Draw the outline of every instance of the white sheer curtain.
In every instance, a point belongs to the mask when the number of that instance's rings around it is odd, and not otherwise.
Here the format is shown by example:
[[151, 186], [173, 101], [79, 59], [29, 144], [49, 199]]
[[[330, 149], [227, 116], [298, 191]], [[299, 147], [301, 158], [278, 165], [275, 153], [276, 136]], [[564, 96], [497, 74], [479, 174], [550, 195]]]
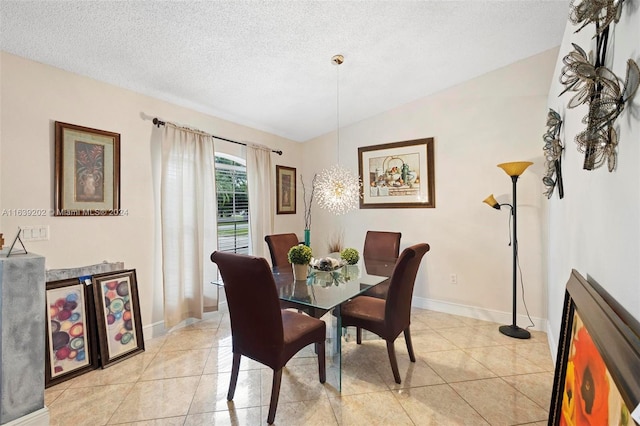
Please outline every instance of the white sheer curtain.
[[251, 244], [250, 253], [256, 256], [269, 258], [265, 241], [263, 236], [272, 234], [274, 227], [274, 208], [272, 192], [273, 177], [271, 161], [271, 149], [263, 146], [251, 144], [247, 144], [246, 164], [248, 187], [249, 211], [250, 237]]
[[162, 270], [164, 294], [164, 316], [165, 328], [170, 328], [187, 318], [201, 318], [204, 311], [217, 309], [217, 293], [210, 282], [215, 279], [215, 267], [209, 259], [210, 254], [217, 248], [216, 212], [217, 204], [215, 184], [215, 156], [213, 140], [210, 136], [199, 132], [174, 126], [167, 122], [162, 139], [162, 162], [160, 182], [160, 203], [162, 254]]

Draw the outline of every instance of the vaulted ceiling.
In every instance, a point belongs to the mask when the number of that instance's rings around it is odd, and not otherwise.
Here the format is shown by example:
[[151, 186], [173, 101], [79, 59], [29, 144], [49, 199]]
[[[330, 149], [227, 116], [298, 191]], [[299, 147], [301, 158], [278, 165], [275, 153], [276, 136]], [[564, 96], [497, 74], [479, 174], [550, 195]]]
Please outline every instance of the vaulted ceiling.
[[[0, 47], [4, 51], [298, 141], [305, 141], [335, 129], [338, 124], [345, 126], [439, 91], [559, 45], [562, 41], [569, 5], [568, 0], [444, 1], [16, 1], [1, 0], [0, 5]], [[346, 62], [338, 67], [332, 64], [331, 56], [343, 53]]]

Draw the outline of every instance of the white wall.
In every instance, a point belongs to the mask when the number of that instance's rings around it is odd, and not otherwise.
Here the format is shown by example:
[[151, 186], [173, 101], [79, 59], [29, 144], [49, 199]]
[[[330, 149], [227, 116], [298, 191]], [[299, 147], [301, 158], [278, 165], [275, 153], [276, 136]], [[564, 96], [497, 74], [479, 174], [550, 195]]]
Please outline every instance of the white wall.
[[[568, 93], [558, 98], [564, 87], [559, 81], [562, 67], [562, 58], [573, 50], [571, 43], [575, 43], [587, 51], [594, 49], [594, 25], [588, 26], [575, 35], [576, 27], [568, 22], [548, 98], [548, 106], [559, 112], [564, 118], [561, 139], [565, 145], [562, 168], [564, 181], [565, 197], [560, 201], [556, 195], [548, 204], [549, 214], [549, 313], [550, 331], [554, 342], [558, 341], [565, 288], [571, 269], [575, 269], [585, 277], [591, 277], [624, 306], [635, 318], [640, 320], [640, 174], [638, 164], [640, 157], [640, 93], [627, 105], [615, 124], [619, 137], [617, 169], [611, 174], [606, 166], [592, 171], [582, 170], [584, 156], [577, 151], [574, 137], [586, 128], [582, 121], [588, 110], [586, 105], [571, 110], [566, 107], [573, 94]], [[631, 58], [640, 64], [640, 11], [636, 5], [624, 2], [621, 20], [611, 31], [606, 64], [616, 75], [624, 79], [626, 71], [626, 61]]]
[[[1, 131], [0, 144], [0, 211], [16, 209], [53, 209], [54, 141], [54, 122], [59, 121], [121, 133], [121, 206], [129, 215], [120, 217], [17, 217], [10, 214], [0, 215], [0, 232], [4, 233], [6, 242], [15, 235], [18, 226], [49, 225], [51, 240], [26, 243], [28, 250], [45, 256], [47, 269], [81, 266], [108, 261], [124, 261], [126, 267], [137, 270], [143, 324], [146, 326], [163, 321], [162, 287], [154, 268], [154, 203], [152, 181], [151, 145], [153, 125], [147, 118], [157, 117], [192, 126], [219, 136], [235, 140], [247, 140], [283, 150], [283, 157], [273, 154], [274, 170], [277, 163], [300, 169], [301, 145], [288, 140], [90, 79], [2, 52], [0, 58]], [[278, 215], [275, 220], [276, 232], [298, 230], [301, 238], [303, 225], [302, 204], [300, 198], [297, 215]], [[216, 149], [236, 155], [243, 155], [239, 146], [217, 141]]]
[[[526, 292], [526, 303], [538, 329], [546, 330], [547, 302], [544, 237], [546, 203], [541, 182], [543, 173], [542, 136], [546, 128], [546, 100], [557, 54], [556, 48], [535, 56], [346, 128], [340, 130], [340, 163], [358, 173], [357, 147], [430, 137], [435, 138], [435, 187], [436, 209], [367, 209], [354, 211], [341, 217], [331, 216], [314, 205], [312, 231], [312, 248], [320, 253], [326, 251], [326, 236], [338, 228], [344, 231], [346, 245], [362, 249], [366, 230], [392, 230], [402, 232], [401, 248], [420, 242], [427, 242], [431, 246], [419, 273], [414, 293], [414, 304], [460, 314], [511, 324], [512, 288], [512, 253], [509, 245], [509, 212], [490, 209], [482, 200], [493, 192], [500, 202], [511, 202], [511, 179], [495, 165], [503, 162], [524, 160], [535, 162], [518, 180], [518, 217], [520, 260]], [[309, 175], [337, 161], [336, 136], [334, 132], [306, 143], [304, 169]], [[518, 300], [519, 326], [528, 326], [519, 292]], [[448, 284], [451, 273], [457, 274], [458, 284]]]

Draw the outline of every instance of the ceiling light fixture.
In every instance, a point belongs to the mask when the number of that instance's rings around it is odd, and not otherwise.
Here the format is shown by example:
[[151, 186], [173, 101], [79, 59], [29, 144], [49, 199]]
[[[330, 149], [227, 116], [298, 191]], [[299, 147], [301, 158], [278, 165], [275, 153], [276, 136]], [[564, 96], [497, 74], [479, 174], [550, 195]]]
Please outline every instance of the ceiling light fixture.
[[332, 57], [332, 63], [337, 66], [337, 140], [338, 164], [335, 165], [328, 169], [324, 169], [319, 175], [316, 188], [319, 206], [337, 215], [343, 214], [358, 208], [359, 204], [360, 190], [362, 185], [359, 177], [340, 165], [339, 157], [340, 149], [340, 107], [339, 84], [339, 67], [344, 61], [343, 55], [336, 55]]

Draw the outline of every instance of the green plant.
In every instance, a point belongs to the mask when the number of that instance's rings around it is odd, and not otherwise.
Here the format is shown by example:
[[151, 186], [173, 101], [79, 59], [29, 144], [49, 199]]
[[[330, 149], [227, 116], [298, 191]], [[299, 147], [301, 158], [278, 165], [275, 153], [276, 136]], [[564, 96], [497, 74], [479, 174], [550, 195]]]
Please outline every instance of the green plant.
[[303, 244], [299, 244], [290, 248], [288, 252], [288, 259], [289, 263], [296, 264], [308, 264], [312, 257], [312, 252], [311, 248]]
[[357, 263], [359, 259], [359, 251], [354, 248], [345, 248], [345, 249], [341, 251], [340, 256], [343, 260], [345, 260], [348, 264], [353, 265]]

